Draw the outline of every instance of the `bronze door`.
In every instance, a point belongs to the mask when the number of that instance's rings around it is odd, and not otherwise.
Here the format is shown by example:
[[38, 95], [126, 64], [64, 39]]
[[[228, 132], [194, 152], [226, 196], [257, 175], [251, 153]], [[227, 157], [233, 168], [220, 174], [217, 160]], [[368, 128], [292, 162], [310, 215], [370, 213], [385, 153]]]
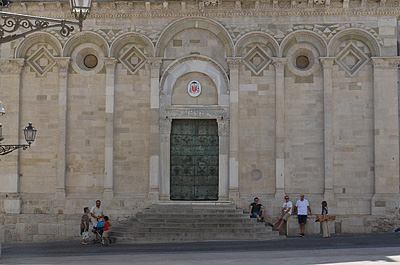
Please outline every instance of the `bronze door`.
[[219, 153], [219, 147], [218, 128], [216, 120], [178, 120], [172, 120], [170, 156], [171, 160], [170, 171], [170, 188], [171, 200], [218, 200], [218, 187], [219, 179], [218, 175]]

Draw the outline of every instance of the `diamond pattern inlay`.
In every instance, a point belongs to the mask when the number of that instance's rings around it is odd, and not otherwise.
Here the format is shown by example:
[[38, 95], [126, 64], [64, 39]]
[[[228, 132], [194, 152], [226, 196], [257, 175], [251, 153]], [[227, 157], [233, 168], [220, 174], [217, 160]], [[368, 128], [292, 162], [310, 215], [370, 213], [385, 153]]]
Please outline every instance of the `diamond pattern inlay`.
[[353, 76], [362, 66], [368, 62], [369, 58], [364, 52], [355, 45], [353, 43], [349, 43], [346, 47], [342, 49], [342, 51], [338, 54], [336, 58], [336, 62], [351, 75]]
[[144, 54], [134, 45], [131, 48], [124, 52], [120, 58], [120, 62], [133, 74], [134, 74], [145, 64], [146, 60], [146, 58]]
[[254, 47], [244, 56], [244, 62], [250, 69], [254, 74], [258, 75], [269, 65], [271, 61], [271, 57], [259, 46], [258, 45]]
[[42, 76], [46, 73], [53, 67], [56, 62], [53, 56], [48, 49], [43, 46], [40, 48], [27, 59], [28, 64], [33, 68], [35, 72]]

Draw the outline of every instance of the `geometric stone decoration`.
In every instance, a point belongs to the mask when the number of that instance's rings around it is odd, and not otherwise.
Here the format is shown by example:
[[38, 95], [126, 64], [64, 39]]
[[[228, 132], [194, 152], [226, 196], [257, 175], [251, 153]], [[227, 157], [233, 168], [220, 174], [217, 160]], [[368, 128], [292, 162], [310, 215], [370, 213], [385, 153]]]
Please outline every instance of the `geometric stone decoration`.
[[119, 59], [122, 64], [132, 73], [130, 74], [135, 74], [143, 65], [146, 62], [146, 58], [144, 54], [134, 45], [131, 48], [124, 52], [120, 58]]
[[250, 69], [255, 75], [259, 75], [270, 63], [271, 61], [271, 57], [259, 46], [257, 45], [251, 49], [244, 57], [244, 62]]
[[43, 46], [34, 53], [27, 59], [28, 64], [41, 76], [42, 76], [53, 67], [56, 62], [52, 54], [48, 51], [46, 47]]
[[342, 51], [338, 54], [336, 58], [336, 62], [352, 76], [366, 63], [368, 62], [369, 58], [362, 50], [352, 43], [349, 43], [346, 47], [342, 49]]

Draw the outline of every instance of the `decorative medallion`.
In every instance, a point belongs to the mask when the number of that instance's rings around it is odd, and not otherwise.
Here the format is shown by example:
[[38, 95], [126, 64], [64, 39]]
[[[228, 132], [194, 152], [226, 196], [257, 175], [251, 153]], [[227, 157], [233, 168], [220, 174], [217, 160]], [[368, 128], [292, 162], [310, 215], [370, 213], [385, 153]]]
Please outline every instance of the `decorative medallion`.
[[251, 49], [244, 57], [244, 62], [254, 74], [259, 75], [271, 62], [271, 58], [264, 50], [261, 46], [257, 45]]
[[33, 68], [35, 72], [36, 72], [41, 76], [42, 76], [47, 72], [55, 65], [56, 61], [55, 61], [53, 56], [49, 50], [46, 47], [42, 46], [33, 54], [27, 59], [28, 64]]
[[369, 58], [362, 50], [353, 43], [351, 42], [344, 48], [342, 50], [336, 57], [336, 62], [345, 70], [352, 76], [354, 76], [358, 71], [360, 69], [368, 62]]
[[201, 93], [201, 86], [200, 82], [196, 81], [197, 80], [193, 80], [189, 82], [188, 87], [188, 92], [190, 96], [195, 97], [199, 96]]

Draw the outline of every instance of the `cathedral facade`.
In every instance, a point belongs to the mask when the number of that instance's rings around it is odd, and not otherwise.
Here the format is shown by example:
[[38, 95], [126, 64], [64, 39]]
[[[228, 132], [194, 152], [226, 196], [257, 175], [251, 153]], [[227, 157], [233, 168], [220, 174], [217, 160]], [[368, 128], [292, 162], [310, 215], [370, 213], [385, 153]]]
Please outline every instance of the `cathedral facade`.
[[[7, 114], [0, 117], [3, 128], [4, 144], [23, 142], [22, 128], [31, 121], [38, 131], [36, 140], [29, 150], [17, 151], [0, 158], [0, 204], [3, 241], [16, 242], [29, 235], [32, 241], [48, 240], [48, 231], [53, 231], [60, 240], [76, 236], [74, 218], [99, 198], [113, 219], [125, 218], [150, 205], [161, 201], [175, 203], [191, 201], [212, 202], [231, 202], [245, 209], [256, 195], [267, 208], [267, 216], [277, 216], [285, 193], [295, 202], [304, 193], [314, 211], [318, 213], [322, 200], [327, 200], [331, 212], [339, 217], [334, 226], [337, 232], [367, 232], [391, 230], [396, 221], [399, 199], [399, 164], [398, 37], [397, 28], [400, 11], [400, 2], [396, 0], [365, 1], [330, 0], [162, 1], [96, 1], [82, 31], [63, 38], [55, 28], [33, 33], [24, 38], [0, 46], [0, 97]], [[71, 19], [66, 3], [53, 1], [37, 2], [28, 0], [15, 2], [5, 11], [58, 18]]]

